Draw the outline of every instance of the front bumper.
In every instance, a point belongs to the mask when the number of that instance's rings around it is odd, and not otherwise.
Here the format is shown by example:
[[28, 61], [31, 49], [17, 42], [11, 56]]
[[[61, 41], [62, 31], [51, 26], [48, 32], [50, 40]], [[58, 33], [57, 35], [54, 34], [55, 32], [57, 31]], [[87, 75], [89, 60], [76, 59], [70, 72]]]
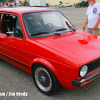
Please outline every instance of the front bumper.
[[100, 71], [99, 71], [95, 73], [91, 76], [83, 79], [79, 81], [73, 80], [72, 83], [73, 86], [80, 87], [85, 85], [97, 78], [100, 77]]

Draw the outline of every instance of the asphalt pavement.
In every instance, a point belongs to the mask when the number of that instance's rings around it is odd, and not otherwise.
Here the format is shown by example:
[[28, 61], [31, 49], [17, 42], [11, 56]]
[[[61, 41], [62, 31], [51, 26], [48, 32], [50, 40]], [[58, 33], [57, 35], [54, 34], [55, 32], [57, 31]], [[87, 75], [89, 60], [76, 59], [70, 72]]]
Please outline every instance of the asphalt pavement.
[[[49, 96], [43, 95], [45, 94], [40, 93], [33, 82], [32, 76], [31, 75], [16, 67], [2, 60], [0, 60], [0, 100], [100, 100], [100, 78], [97, 79], [88, 85], [82, 88], [74, 90], [70, 90], [63, 88], [62, 88], [53, 95]], [[87, 8], [79, 8], [69, 7], [65, 8], [49, 7], [52, 8], [57, 9], [63, 13], [72, 23], [75, 27], [77, 29], [82, 30], [83, 24], [85, 23], [86, 17], [87, 17], [85, 13]], [[16, 94], [18, 95], [15, 95]]]

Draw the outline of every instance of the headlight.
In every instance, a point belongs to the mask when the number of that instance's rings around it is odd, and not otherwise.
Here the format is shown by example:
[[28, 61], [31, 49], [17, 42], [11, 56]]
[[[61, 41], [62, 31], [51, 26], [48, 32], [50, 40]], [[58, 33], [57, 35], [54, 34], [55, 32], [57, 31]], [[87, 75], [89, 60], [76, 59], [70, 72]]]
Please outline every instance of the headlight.
[[81, 67], [80, 72], [80, 77], [84, 77], [87, 73], [88, 69], [88, 67], [89, 66], [85, 65]]

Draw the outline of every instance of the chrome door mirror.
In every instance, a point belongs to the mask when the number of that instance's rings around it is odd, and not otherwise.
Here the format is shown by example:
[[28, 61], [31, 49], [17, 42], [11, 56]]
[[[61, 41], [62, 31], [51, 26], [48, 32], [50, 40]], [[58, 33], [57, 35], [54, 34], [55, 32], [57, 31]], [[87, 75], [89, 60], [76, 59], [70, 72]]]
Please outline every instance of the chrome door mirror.
[[12, 31], [9, 32], [6, 32], [7, 37], [12, 36], [13, 36], [14, 39], [14, 32]]

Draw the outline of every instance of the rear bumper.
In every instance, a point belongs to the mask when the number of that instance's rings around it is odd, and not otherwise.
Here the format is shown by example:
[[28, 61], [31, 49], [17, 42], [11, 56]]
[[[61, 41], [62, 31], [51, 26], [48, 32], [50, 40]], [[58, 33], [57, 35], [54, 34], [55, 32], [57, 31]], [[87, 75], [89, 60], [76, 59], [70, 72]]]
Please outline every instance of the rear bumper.
[[72, 81], [72, 85], [78, 87], [84, 86], [85, 85], [97, 78], [100, 77], [100, 71], [98, 71], [91, 76], [83, 79], [79, 81], [75, 80]]

